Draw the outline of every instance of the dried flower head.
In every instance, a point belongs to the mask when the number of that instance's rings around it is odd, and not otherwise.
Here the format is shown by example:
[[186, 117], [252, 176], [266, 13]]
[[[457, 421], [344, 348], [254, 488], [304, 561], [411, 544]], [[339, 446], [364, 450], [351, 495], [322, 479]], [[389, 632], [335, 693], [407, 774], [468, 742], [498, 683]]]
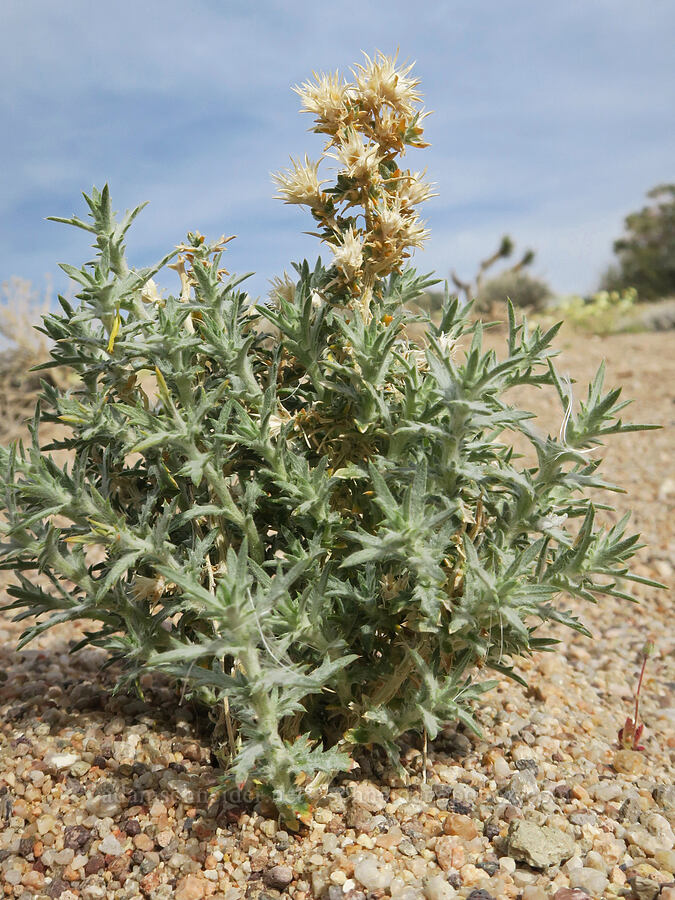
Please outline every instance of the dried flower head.
[[416, 214], [405, 216], [404, 224], [401, 230], [401, 237], [403, 244], [406, 248], [421, 248], [430, 236], [430, 232]]
[[395, 196], [389, 203], [383, 202], [373, 211], [373, 225], [368, 237], [368, 245], [371, 252], [372, 264], [376, 271], [386, 274], [390, 271], [398, 271], [405, 259], [409, 257], [411, 250], [416, 247], [421, 247], [429, 234], [415, 212], [403, 207], [399, 199]]
[[325, 74], [313, 73], [314, 82], [309, 81], [293, 89], [301, 98], [303, 112], [307, 112], [315, 116], [315, 132], [333, 135], [344, 124], [351, 99], [350, 87], [337, 72]]
[[407, 118], [391, 108], [384, 107], [377, 116], [372, 117], [368, 125], [368, 130], [370, 135], [380, 148], [381, 153], [385, 154], [400, 153], [405, 154], [405, 139], [408, 122]]
[[277, 305], [279, 298], [292, 302], [295, 296], [295, 292], [296, 288], [295, 283], [287, 272], [284, 272], [282, 277], [276, 276], [271, 279], [271, 287], [268, 295], [270, 300]]
[[360, 134], [350, 128], [336, 145], [335, 152], [326, 154], [336, 159], [341, 165], [341, 173], [363, 182], [376, 182], [380, 177], [379, 170], [380, 158], [377, 146], [364, 142]]
[[426, 173], [426, 169], [423, 173], [407, 171], [401, 175], [397, 187], [397, 196], [402, 206], [406, 208], [412, 208], [424, 202], [437, 195], [433, 191], [433, 185], [423, 180]]
[[350, 227], [342, 237], [341, 241], [337, 246], [331, 247], [334, 254], [334, 263], [337, 268], [342, 271], [348, 281], [353, 281], [362, 270], [363, 262], [363, 244], [353, 227]]
[[378, 51], [372, 59], [365, 53], [365, 64], [361, 65], [357, 64], [353, 70], [356, 84], [356, 93], [359, 100], [369, 109], [375, 111], [388, 104], [395, 112], [407, 117], [415, 114], [415, 104], [422, 99], [417, 90], [420, 81], [409, 76], [414, 64], [397, 67], [397, 56], [389, 57]]
[[274, 174], [273, 178], [279, 189], [276, 199], [281, 199], [288, 204], [297, 204], [318, 207], [324, 202], [324, 196], [321, 187], [322, 183], [318, 177], [318, 162], [312, 163], [305, 154], [304, 162], [291, 158], [292, 168]]

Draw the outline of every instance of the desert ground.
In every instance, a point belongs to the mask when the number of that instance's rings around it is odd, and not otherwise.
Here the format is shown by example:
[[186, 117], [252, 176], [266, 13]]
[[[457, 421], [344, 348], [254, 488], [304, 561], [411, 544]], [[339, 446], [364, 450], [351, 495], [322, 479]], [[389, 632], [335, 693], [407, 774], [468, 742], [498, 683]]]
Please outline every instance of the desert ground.
[[[110, 695], [117, 672], [96, 649], [69, 655], [82, 630], [61, 625], [20, 651], [14, 649], [23, 626], [0, 613], [0, 888], [6, 897], [96, 900], [106, 898], [294, 898], [434, 900], [507, 898], [573, 900], [604, 897], [675, 898], [675, 631], [670, 591], [636, 587], [637, 604], [603, 599], [594, 607], [562, 600], [573, 607], [594, 635], [593, 640], [560, 629], [561, 651], [521, 661], [518, 668], [529, 687], [504, 680], [486, 696], [478, 713], [482, 738], [451, 726], [428, 749], [426, 778], [419, 744], [406, 748], [407, 785], [375, 759], [335, 784], [314, 810], [311, 824], [294, 832], [282, 829], [268, 806], [211, 792], [219, 773], [194, 708], [181, 700], [168, 682], [147, 678], [144, 698]], [[590, 337], [563, 331], [557, 340], [561, 368], [576, 380], [577, 402], [602, 358], [607, 360], [607, 384], [622, 384], [625, 397], [634, 399], [625, 419], [662, 424], [662, 430], [614, 437], [603, 451], [605, 475], [627, 491], [614, 497], [618, 515], [633, 509], [633, 527], [643, 535], [636, 571], [672, 587], [675, 561], [673, 433], [675, 424], [675, 344], [672, 332]], [[645, 642], [655, 643], [642, 686], [643, 751], [620, 751], [616, 734], [631, 710]], [[539, 415], [541, 430], [558, 432], [561, 410], [534, 388], [523, 399]], [[504, 336], [496, 333], [489, 339], [498, 348]]]

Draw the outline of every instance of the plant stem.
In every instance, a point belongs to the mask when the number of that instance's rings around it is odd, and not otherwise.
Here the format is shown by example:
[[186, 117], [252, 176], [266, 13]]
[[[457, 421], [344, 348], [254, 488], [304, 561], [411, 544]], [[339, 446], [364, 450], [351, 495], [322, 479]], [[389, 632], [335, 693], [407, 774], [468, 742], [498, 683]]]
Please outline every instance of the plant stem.
[[643, 653], [643, 660], [639, 677], [635, 698], [634, 730], [637, 729], [638, 725], [639, 707], [639, 702], [642, 683], [648, 657], [649, 657], [650, 653], [646, 647]]

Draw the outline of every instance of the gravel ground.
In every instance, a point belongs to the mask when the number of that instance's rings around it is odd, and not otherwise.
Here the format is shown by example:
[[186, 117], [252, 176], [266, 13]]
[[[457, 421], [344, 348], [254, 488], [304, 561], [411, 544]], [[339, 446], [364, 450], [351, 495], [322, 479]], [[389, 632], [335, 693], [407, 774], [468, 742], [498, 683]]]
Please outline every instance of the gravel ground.
[[[147, 679], [145, 700], [108, 696], [116, 677], [114, 668], [103, 670], [104, 656], [92, 649], [70, 657], [68, 647], [81, 634], [73, 625], [56, 628], [20, 653], [13, 650], [20, 627], [0, 617], [0, 885], [6, 897], [98, 900], [102, 898], [295, 898], [433, 900], [507, 898], [573, 900], [621, 896], [675, 900], [675, 638], [668, 592], [642, 588], [638, 606], [605, 599], [596, 607], [576, 609], [595, 636], [594, 642], [561, 630], [561, 652], [520, 663], [530, 688], [504, 681], [487, 696], [479, 713], [484, 739], [449, 729], [429, 749], [426, 781], [422, 776], [423, 756], [415, 746], [405, 752], [410, 781], [406, 786], [375, 762], [362, 768], [359, 780], [343, 780], [316, 808], [312, 825], [295, 834], [283, 831], [267, 809], [208, 791], [218, 776], [190, 705], [179, 706], [168, 682]], [[638, 571], [672, 584], [675, 541], [672, 516], [675, 476], [669, 465], [673, 446], [675, 359], [671, 334], [648, 334], [595, 339], [561, 335], [562, 368], [585, 384], [602, 357], [607, 358], [609, 383], [623, 383], [634, 420], [664, 423], [663, 431], [614, 438], [606, 457], [606, 473], [628, 490], [616, 500], [620, 511], [630, 508], [647, 545], [640, 553]], [[631, 710], [641, 648], [649, 638], [657, 645], [643, 684], [644, 753], [617, 751], [617, 730]], [[559, 413], [535, 390], [526, 399], [542, 415], [542, 428], [558, 430]]]

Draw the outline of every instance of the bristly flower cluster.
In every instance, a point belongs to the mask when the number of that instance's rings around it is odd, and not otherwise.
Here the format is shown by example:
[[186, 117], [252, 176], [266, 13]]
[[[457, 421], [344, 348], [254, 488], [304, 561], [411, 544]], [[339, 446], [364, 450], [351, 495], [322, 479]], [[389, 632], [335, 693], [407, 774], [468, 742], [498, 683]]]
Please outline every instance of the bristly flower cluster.
[[[397, 67], [395, 59], [378, 54], [353, 70], [354, 82], [345, 82], [339, 74], [319, 75], [296, 89], [302, 101], [304, 111], [315, 116], [313, 131], [329, 136], [324, 152], [317, 162], [293, 160], [291, 168], [275, 176], [281, 199], [288, 203], [308, 206], [319, 227], [318, 236], [330, 246], [336, 271], [335, 283], [330, 286], [340, 288], [347, 304], [357, 298], [365, 318], [368, 318], [372, 295], [380, 280], [392, 273], [398, 273], [414, 248], [422, 247], [429, 234], [414, 208], [432, 196], [431, 185], [423, 181], [424, 173], [400, 168], [398, 157], [404, 155], [408, 147], [425, 147], [421, 123], [426, 114], [419, 108], [418, 81], [410, 77], [411, 65]], [[337, 163], [336, 181], [327, 187], [327, 180], [319, 180], [319, 166], [329, 158]]]
[[[459, 719], [471, 727], [470, 705], [492, 683], [469, 678], [473, 669], [511, 674], [515, 657], [554, 645], [539, 629], [550, 620], [585, 630], [559, 603], [565, 593], [594, 603], [598, 593], [624, 597], [630, 559], [638, 537], [625, 535], [625, 519], [607, 530], [596, 525], [590, 489], [607, 486], [597, 474], [599, 459], [588, 455], [606, 436], [637, 428], [621, 423], [619, 389], [604, 393], [602, 368], [577, 410], [551, 359], [556, 326], [545, 333], [511, 317], [503, 359], [482, 348], [483, 329], [446, 293], [438, 324], [407, 309], [433, 282], [402, 266], [407, 252], [424, 238], [413, 207], [429, 193], [417, 175], [400, 169], [395, 157], [409, 146], [421, 146], [417, 88], [409, 69], [379, 55], [355, 70], [352, 84], [324, 75], [299, 90], [340, 167], [335, 187], [326, 190], [307, 158], [279, 181], [283, 197], [309, 206], [334, 254], [331, 266], [303, 264], [275, 284], [275, 304], [254, 306], [220, 265], [226, 238], [210, 243], [197, 233], [153, 267], [134, 271], [126, 261], [124, 238], [138, 210], [117, 221], [106, 188], [86, 196], [91, 220], [63, 219], [94, 236], [95, 261], [64, 269], [81, 286], [77, 307], [60, 298], [62, 312], [46, 316], [43, 328], [53, 343], [50, 366], [68, 366], [80, 379], [67, 387], [45, 384], [29, 444], [0, 449], [0, 567], [16, 571], [12, 608], [28, 623], [24, 643], [56, 623], [85, 619], [96, 624], [81, 641], [103, 647], [125, 667], [123, 685], [137, 685], [142, 673], [158, 669], [175, 676], [181, 694], [200, 700], [215, 720], [214, 743], [229, 779], [271, 797], [290, 822], [337, 771], [348, 769], [361, 746], [380, 746], [397, 765], [399, 736], [414, 731], [433, 739], [445, 722]], [[559, 437], [541, 435], [504, 394], [521, 384], [550, 388], [565, 424]], [[153, 279], [170, 261], [181, 280], [176, 297], [159, 290]], [[524, 466], [513, 451], [515, 439], [529, 441], [537, 461]], [[43, 446], [40, 427], [56, 422], [66, 434]], [[406, 337], [408, 324], [427, 329], [421, 343]], [[59, 466], [50, 451], [68, 451], [69, 463]]]

